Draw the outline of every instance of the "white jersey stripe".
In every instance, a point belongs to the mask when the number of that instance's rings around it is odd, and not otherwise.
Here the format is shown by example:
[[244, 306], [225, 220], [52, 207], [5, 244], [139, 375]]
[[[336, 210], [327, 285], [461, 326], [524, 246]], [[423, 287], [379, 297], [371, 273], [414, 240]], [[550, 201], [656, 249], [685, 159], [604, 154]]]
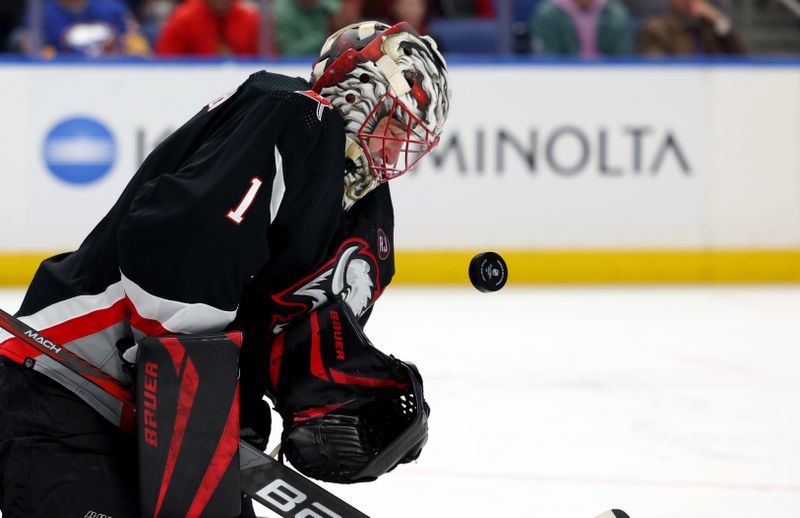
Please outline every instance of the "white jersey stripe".
[[21, 321], [34, 329], [43, 330], [98, 310], [109, 308], [122, 299], [125, 295], [121, 281], [109, 286], [104, 292], [93, 295], [82, 295], [63, 300], [46, 307], [33, 314], [20, 317]]
[[126, 294], [140, 316], [150, 320], [157, 320], [168, 332], [185, 334], [219, 332], [223, 330], [236, 316], [236, 310], [230, 311], [222, 310], [203, 303], [188, 303], [171, 300], [159, 297], [150, 293], [122, 274], [122, 281]]
[[272, 189], [270, 205], [270, 223], [275, 221], [276, 217], [284, 196], [286, 190], [283, 169], [283, 160], [276, 144], [275, 149], [275, 165], [276, 169]]

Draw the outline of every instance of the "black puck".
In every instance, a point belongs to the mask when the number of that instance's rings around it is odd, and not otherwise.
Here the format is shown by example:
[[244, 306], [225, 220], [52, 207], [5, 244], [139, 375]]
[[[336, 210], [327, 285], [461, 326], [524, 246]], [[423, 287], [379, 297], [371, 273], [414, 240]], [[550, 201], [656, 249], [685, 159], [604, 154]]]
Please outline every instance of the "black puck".
[[594, 518], [630, 518], [628, 514], [622, 510], [616, 509], [612, 509], [601, 514]]
[[483, 252], [474, 256], [469, 265], [469, 276], [472, 283], [475, 288], [482, 292], [492, 292], [500, 290], [506, 283], [508, 275], [507, 265], [501, 256], [494, 252]]

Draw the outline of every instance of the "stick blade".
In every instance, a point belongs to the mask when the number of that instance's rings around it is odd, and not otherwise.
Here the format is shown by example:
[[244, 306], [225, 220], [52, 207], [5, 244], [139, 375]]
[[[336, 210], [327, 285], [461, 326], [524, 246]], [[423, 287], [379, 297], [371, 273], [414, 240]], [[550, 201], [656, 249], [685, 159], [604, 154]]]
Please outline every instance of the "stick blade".
[[369, 517], [290, 468], [269, 457], [245, 442], [240, 441], [240, 463], [242, 490], [255, 501], [260, 503], [284, 518], [294, 518], [298, 516], [320, 516], [326, 518], [369, 518]]

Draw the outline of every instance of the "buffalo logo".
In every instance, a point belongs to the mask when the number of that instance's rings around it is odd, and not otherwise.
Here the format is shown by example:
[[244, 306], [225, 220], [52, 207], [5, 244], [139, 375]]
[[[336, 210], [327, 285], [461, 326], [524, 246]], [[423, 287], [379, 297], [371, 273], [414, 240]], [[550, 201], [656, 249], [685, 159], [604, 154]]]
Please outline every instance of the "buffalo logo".
[[379, 265], [365, 240], [352, 238], [345, 241], [340, 247], [335, 256], [314, 273], [280, 293], [272, 296], [273, 301], [286, 311], [274, 314], [270, 328], [274, 334], [278, 334], [294, 319], [316, 309], [335, 297], [340, 297], [348, 304], [354, 315], [361, 316], [381, 293]]

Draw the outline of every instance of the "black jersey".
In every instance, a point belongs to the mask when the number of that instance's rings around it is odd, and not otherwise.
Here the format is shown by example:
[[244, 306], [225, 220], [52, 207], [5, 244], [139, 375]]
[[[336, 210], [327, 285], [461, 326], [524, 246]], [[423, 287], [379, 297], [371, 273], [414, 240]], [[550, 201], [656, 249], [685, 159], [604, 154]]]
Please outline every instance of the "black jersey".
[[[234, 92], [208, 105], [156, 148], [137, 171], [114, 206], [76, 251], [47, 259], [39, 267], [17, 316], [22, 320], [122, 382], [131, 383], [119, 353], [143, 336], [179, 333], [209, 333], [235, 328], [245, 331], [241, 382], [251, 393], [266, 390], [268, 348], [272, 338], [288, 324], [334, 296], [344, 297], [356, 314], [364, 317], [393, 275], [392, 235], [393, 215], [388, 186], [381, 186], [345, 213], [342, 208], [345, 140], [342, 119], [327, 101], [315, 94], [305, 80], [262, 72], [254, 74]], [[36, 359], [35, 368], [69, 388], [113, 422], [118, 423], [121, 409], [118, 402], [45, 356], [41, 356], [0, 331], [0, 354], [21, 362], [27, 357]]]

